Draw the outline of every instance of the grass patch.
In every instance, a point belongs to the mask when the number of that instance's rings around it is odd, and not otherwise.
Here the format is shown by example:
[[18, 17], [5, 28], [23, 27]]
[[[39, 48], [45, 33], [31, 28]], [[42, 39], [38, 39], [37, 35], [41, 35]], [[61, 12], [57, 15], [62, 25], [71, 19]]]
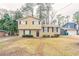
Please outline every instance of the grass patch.
[[[15, 40], [11, 41], [7, 41], [7, 42], [0, 43], [0, 48], [4, 48], [4, 52], [7, 48], [7, 51], [6, 52], [10, 51], [11, 52], [10, 48], [11, 49], [13, 49], [14, 51], [14, 49], [18, 51], [17, 49], [20, 48], [23, 48], [24, 50], [24, 51], [28, 51], [28, 53], [31, 53], [27, 55], [48, 55], [51, 56], [51, 55], [56, 56], [66, 56], [79, 55], [78, 50], [79, 52], [79, 50], [76, 49], [79, 49], [79, 48], [74, 45], [72, 44], [74, 44], [76, 40], [68, 38], [65, 37], [65, 39], [63, 35], [63, 37], [61, 36], [58, 38], [37, 38], [39, 39], [35, 38], [29, 38], [31, 39], [27, 38], [16, 38]], [[23, 51], [22, 54], [25, 55], [26, 55], [28, 54], [26, 53], [23, 54]], [[18, 55], [22, 55], [20, 53], [20, 50]], [[15, 47], [19, 47], [16, 49], [13, 47]], [[7, 43], [8, 42], [8, 44], [3, 44], [6, 43]], [[15, 54], [17, 55], [16, 51]], [[6, 56], [8, 54], [9, 55], [7, 52]]]
[[0, 49], [4, 47], [3, 43], [1, 41], [0, 44]]

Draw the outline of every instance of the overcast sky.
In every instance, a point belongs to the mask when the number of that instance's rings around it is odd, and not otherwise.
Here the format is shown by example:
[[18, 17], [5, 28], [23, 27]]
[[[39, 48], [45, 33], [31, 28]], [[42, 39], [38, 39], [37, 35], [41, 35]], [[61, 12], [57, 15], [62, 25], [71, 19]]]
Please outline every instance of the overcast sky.
[[[57, 12], [62, 14], [65, 15], [72, 15], [75, 11], [79, 10], [79, 4], [77, 3], [55, 3], [53, 6], [56, 12], [57, 10]], [[16, 9], [21, 7], [24, 3], [0, 3], [0, 8], [3, 8], [9, 10], [16, 10]]]
[[15, 11], [16, 9], [21, 7], [23, 4], [24, 3], [0, 3], [0, 8], [7, 9], [7, 10], [11, 10]]
[[[21, 7], [23, 4], [24, 3], [0, 3], [0, 8], [2, 8], [10, 10], [16, 10], [16, 9]], [[59, 9], [65, 6], [66, 5], [68, 4], [66, 4], [62, 3], [64, 4], [60, 3], [56, 3], [58, 4], [54, 4], [55, 9]]]

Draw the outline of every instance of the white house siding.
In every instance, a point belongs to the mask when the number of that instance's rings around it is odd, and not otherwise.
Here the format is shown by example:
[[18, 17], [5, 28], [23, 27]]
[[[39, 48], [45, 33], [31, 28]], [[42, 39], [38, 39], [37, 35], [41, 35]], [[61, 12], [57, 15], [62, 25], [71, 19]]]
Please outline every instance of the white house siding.
[[76, 30], [67, 30], [69, 36], [70, 35], [76, 35], [76, 33], [77, 35]]

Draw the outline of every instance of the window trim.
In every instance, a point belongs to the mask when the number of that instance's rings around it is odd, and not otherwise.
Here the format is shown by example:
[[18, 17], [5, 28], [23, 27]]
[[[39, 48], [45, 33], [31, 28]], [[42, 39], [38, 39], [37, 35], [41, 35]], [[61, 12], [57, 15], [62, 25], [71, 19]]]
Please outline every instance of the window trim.
[[40, 20], [39, 23], [40, 25]]
[[34, 21], [32, 21], [33, 26], [34, 25]]
[[47, 27], [47, 32], [49, 32], [49, 27]]
[[24, 23], [27, 24], [27, 21]]
[[29, 30], [29, 35], [31, 35], [31, 30]]
[[54, 27], [52, 27], [52, 32], [54, 32]]
[[21, 24], [21, 21], [19, 21], [19, 24]]
[[44, 26], [43, 28], [43, 33], [44, 31]]
[[23, 35], [25, 35], [25, 30], [23, 30]]
[[49, 32], [48, 27], [43, 27], [43, 32], [48, 32], [48, 30]]
[[56, 32], [58, 32], [58, 27], [56, 27]]

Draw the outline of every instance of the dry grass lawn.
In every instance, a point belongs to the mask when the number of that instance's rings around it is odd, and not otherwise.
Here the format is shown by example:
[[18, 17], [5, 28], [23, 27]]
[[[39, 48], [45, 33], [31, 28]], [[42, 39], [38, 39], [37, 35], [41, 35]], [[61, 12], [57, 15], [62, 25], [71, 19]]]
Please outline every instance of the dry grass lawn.
[[4, 55], [5, 57], [5, 55], [10, 56], [22, 56], [23, 54], [23, 56], [27, 55], [36, 56], [40, 55], [43, 56], [78, 56], [79, 54], [79, 40], [78, 39], [79, 37], [72, 37], [74, 36], [70, 37], [65, 37], [63, 36], [62, 38], [62, 36], [58, 38], [18, 38], [17, 36], [15, 40], [9, 40], [5, 42], [0, 42], [0, 55]]

